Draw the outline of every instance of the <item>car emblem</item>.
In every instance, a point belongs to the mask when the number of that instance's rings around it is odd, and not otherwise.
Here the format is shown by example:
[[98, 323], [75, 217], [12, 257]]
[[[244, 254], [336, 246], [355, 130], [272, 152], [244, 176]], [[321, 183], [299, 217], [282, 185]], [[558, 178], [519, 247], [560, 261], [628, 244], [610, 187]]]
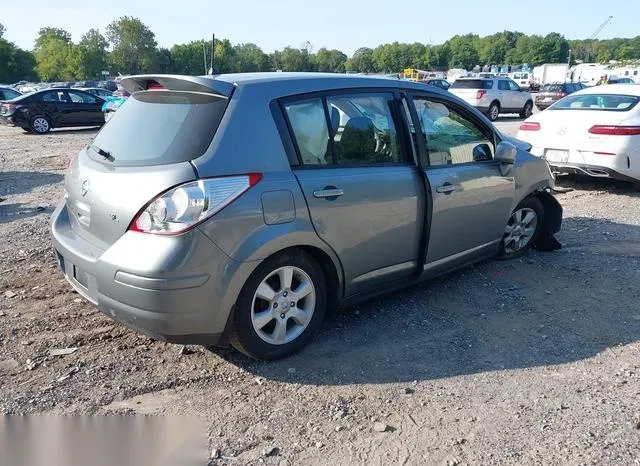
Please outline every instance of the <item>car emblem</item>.
[[560, 128], [557, 134], [560, 135], [565, 135], [566, 133], [566, 126], [565, 128], [564, 126]]
[[90, 180], [86, 179], [82, 182], [81, 189], [81, 195], [84, 197], [88, 193], [89, 189], [89, 181]]

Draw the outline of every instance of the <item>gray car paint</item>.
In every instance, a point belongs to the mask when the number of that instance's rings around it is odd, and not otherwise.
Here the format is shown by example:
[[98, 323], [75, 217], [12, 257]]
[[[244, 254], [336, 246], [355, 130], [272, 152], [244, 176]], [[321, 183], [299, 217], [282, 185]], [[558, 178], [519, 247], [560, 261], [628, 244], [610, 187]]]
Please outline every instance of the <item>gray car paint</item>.
[[[157, 76], [129, 77], [122, 82], [130, 88], [140, 90], [147, 78], [179, 90], [214, 93], [228, 97], [230, 102], [208, 150], [190, 163], [136, 167], [114, 167], [83, 149], [74, 160], [66, 176], [67, 197], [51, 216], [54, 247], [63, 258], [65, 275], [72, 285], [107, 314], [142, 332], [171, 341], [211, 344], [221, 343], [233, 306], [251, 272], [266, 258], [289, 247], [304, 247], [326, 261], [325, 268], [335, 271], [337, 299], [357, 296], [361, 299], [390, 288], [392, 282], [412, 283], [412, 277], [427, 278], [497, 253], [508, 215], [524, 197], [553, 183], [546, 163], [520, 149], [511, 176], [501, 177], [497, 164], [425, 171], [433, 187], [450, 180], [459, 188], [455, 195], [435, 195], [432, 202], [426, 195], [415, 168], [400, 166], [386, 172], [380, 167], [360, 169], [368, 174], [360, 175], [357, 169], [293, 169], [271, 105], [275, 99], [324, 90], [380, 88], [424, 91], [423, 85], [393, 79], [298, 73], [257, 73], [208, 77]], [[156, 236], [126, 231], [131, 220], [151, 199], [172, 186], [199, 178], [251, 172], [261, 172], [263, 179], [232, 204], [192, 230], [178, 236]], [[315, 199], [308, 194], [329, 184], [340, 185], [347, 194], [338, 200]], [[469, 107], [450, 93], [433, 88], [426, 93]], [[89, 275], [87, 289], [77, 283], [73, 275], [73, 265]], [[420, 247], [428, 246], [425, 264], [419, 264]], [[82, 195], [83, 180], [90, 180], [88, 194]], [[90, 214], [89, 226], [81, 223], [88, 207]], [[432, 219], [425, 219], [430, 201], [433, 208]], [[473, 114], [492, 127], [481, 113], [472, 109]], [[430, 223], [431, 233], [421, 227]], [[452, 245], [451, 238], [462, 238]]]

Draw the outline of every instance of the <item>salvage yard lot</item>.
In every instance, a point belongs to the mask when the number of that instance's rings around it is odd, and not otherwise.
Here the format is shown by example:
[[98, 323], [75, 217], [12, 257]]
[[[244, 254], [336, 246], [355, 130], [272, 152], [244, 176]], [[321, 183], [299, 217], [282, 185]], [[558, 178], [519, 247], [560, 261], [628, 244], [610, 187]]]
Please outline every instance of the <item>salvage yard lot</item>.
[[[0, 127], [0, 409], [5, 413], [103, 414], [107, 413], [200, 414], [209, 421], [211, 449], [217, 452], [215, 464], [426, 464], [640, 464], [640, 195], [624, 183], [579, 181], [569, 185], [575, 190], [557, 195], [565, 210], [560, 251], [549, 253], [532, 252], [517, 261], [489, 261], [419, 286], [347, 309], [328, 320], [311, 345], [295, 357], [273, 363], [254, 362], [233, 351], [171, 345], [141, 336], [110, 320], [73, 292], [57, 272], [48, 235], [48, 218], [62, 194], [62, 179], [71, 158], [96, 130], [57, 130], [45, 136], [26, 135], [19, 129]], [[501, 118], [497, 126], [514, 135], [520, 120]], [[60, 356], [50, 356], [50, 349], [78, 348]]]

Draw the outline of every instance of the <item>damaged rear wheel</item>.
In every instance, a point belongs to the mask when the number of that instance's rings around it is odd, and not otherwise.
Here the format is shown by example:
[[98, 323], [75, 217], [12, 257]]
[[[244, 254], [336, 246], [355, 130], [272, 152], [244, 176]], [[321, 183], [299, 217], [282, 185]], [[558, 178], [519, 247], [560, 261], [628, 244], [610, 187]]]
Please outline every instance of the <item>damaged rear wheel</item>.
[[515, 209], [511, 215], [505, 228], [502, 244], [502, 258], [509, 259], [519, 257], [526, 253], [538, 240], [544, 224], [544, 208], [540, 200], [534, 197], [528, 197], [521, 202]]

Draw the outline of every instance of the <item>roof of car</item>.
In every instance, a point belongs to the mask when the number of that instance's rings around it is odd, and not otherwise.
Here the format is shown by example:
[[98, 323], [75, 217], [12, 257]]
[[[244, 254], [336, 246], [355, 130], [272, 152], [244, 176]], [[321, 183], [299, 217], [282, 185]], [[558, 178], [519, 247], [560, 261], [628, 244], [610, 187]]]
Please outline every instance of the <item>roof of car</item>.
[[640, 84], [611, 84], [613, 85], [608, 85], [588, 87], [584, 89], [577, 92], [577, 93], [582, 94], [620, 94], [638, 96], [640, 97]]
[[308, 72], [261, 72], [257, 73], [238, 73], [222, 74], [213, 76], [201, 76], [207, 78], [223, 81], [241, 86], [256, 84], [279, 83], [285, 83], [295, 87], [296, 84], [307, 85], [311, 83], [325, 84], [331, 87], [354, 87], [362, 85], [368, 87], [404, 87], [421, 89], [421, 84], [406, 80], [402, 80], [395, 77], [376, 75], [346, 74], [330, 73]]

